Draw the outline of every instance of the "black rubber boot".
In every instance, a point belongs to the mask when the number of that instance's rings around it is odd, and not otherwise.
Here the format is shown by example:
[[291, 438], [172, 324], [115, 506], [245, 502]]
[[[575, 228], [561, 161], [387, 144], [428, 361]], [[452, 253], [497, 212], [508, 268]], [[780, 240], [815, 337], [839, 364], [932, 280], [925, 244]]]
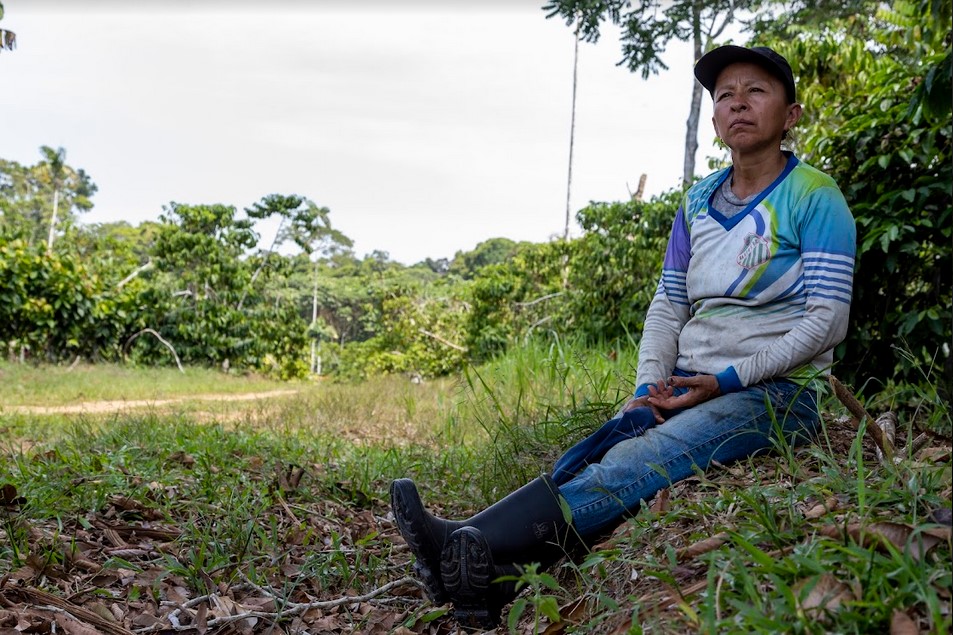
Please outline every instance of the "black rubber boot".
[[[546, 568], [564, 555], [567, 547], [578, 544], [560, 506], [558, 489], [549, 476], [542, 476], [465, 521], [446, 521], [433, 516], [425, 510], [413, 482], [408, 479], [395, 480], [391, 487], [392, 506], [400, 532], [416, 557], [415, 571], [427, 587], [430, 598], [437, 604], [453, 600], [458, 621], [481, 625], [498, 622], [500, 609], [515, 596], [515, 584], [491, 584], [498, 576], [517, 573], [515, 565], [539, 562]], [[459, 533], [453, 533], [464, 528], [473, 528]]]
[[393, 481], [390, 490], [392, 508], [400, 533], [415, 557], [414, 572], [425, 585], [430, 600], [437, 605], [444, 603], [449, 600], [440, 577], [440, 560], [443, 549], [453, 531], [463, 526], [462, 522], [449, 521], [437, 518], [426, 511], [415, 485], [412, 480], [404, 478]]
[[454, 609], [454, 618], [461, 627], [486, 630], [495, 628], [500, 624], [502, 609], [517, 596], [516, 580], [496, 581], [502, 576], [518, 576], [521, 572], [516, 564], [501, 565], [494, 559], [492, 550], [479, 528], [465, 526], [453, 532], [443, 551], [441, 565], [441, 575], [448, 595], [452, 601]]
[[519, 575], [518, 565], [539, 563], [543, 571], [582, 543], [564, 517], [557, 488], [548, 475], [532, 482], [479, 514], [451, 534], [441, 556], [441, 577], [447, 593], [454, 605], [454, 616], [460, 625], [486, 629], [495, 628], [500, 622], [502, 609], [517, 595], [516, 581], [495, 582], [499, 577]]

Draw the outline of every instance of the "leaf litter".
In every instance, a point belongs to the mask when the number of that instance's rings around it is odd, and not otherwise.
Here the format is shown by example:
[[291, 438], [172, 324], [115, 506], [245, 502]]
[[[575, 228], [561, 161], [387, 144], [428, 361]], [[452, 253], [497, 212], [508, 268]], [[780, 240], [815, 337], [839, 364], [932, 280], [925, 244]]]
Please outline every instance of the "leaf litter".
[[[448, 607], [433, 607], [411, 572], [412, 557], [400, 537], [386, 502], [368, 496], [344, 481], [333, 484], [338, 495], [296, 501], [296, 492], [314, 485], [305, 477], [323, 473], [323, 466], [286, 465], [267, 474], [264, 460], [247, 463], [275, 490], [274, 503], [255, 519], [281, 538], [260, 553], [233, 553], [228, 561], [202, 565], [189, 528], [195, 509], [113, 494], [100, 509], [70, 518], [38, 521], [25, 516], [29, 501], [10, 483], [0, 486], [0, 543], [14, 544], [12, 557], [0, 561], [0, 609], [0, 635], [65, 632], [69, 635], [146, 635], [185, 632], [255, 634], [288, 633], [449, 634], [458, 632]], [[567, 563], [553, 571], [564, 589], [559, 620], [535, 625], [528, 611], [514, 629], [519, 633], [560, 633], [587, 625], [593, 632], [627, 633], [634, 613], [656, 626], [654, 633], [692, 633], [699, 627], [695, 611], [700, 595], [711, 588], [708, 553], [750, 549], [756, 558], [777, 559], [812, 541], [831, 540], [877, 551], [894, 550], [919, 560], [950, 541], [950, 524], [918, 526], [887, 517], [860, 518], [836, 496], [804, 500], [798, 509], [807, 526], [792, 544], [772, 549], [747, 543], [735, 532], [737, 508], [710, 517], [695, 512], [725, 488], [746, 488], [770, 482], [788, 488], [817, 476], [814, 472], [787, 475], [774, 459], [759, 459], [740, 466], [726, 466], [685, 480], [662, 492], [647, 510], [619, 527], [595, 548], [595, 554], [624, 554], [597, 562], [591, 556], [582, 582]], [[857, 584], [832, 571], [804, 578], [794, 586], [800, 612], [821, 623], [863, 594]], [[893, 611], [891, 632], [916, 632], [925, 618], [920, 607], [906, 607]], [[149, 483], [147, 489], [158, 499], [176, 497], [184, 485]], [[922, 450], [917, 461], [949, 460], [950, 452], [945, 447]], [[832, 438], [833, 450], [848, 455], [853, 432], [844, 430], [839, 438]], [[168, 458], [188, 471], [196, 459], [181, 451]], [[614, 598], [615, 610], [607, 610], [605, 598]], [[876, 462], [872, 448], [864, 458]]]

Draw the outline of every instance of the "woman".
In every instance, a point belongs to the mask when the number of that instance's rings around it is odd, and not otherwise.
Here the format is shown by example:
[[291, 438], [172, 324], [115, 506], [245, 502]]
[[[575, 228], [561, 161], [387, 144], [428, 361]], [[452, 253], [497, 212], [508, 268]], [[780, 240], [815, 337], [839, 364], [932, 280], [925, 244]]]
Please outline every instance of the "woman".
[[713, 128], [731, 152], [732, 165], [698, 182], [688, 191], [674, 221], [657, 291], [647, 314], [639, 350], [635, 395], [612, 421], [561, 457], [551, 475], [544, 475], [466, 521], [445, 521], [426, 513], [412, 480], [399, 478], [391, 487], [393, 511], [400, 531], [416, 557], [415, 569], [435, 603], [453, 602], [458, 621], [481, 626], [496, 625], [503, 605], [514, 597], [514, 586], [492, 582], [500, 575], [517, 572], [517, 565], [536, 561], [544, 567], [611, 530], [662, 489], [716, 462], [724, 463], [771, 450], [777, 443], [802, 444], [815, 434], [819, 419], [813, 381], [830, 368], [834, 347], [846, 336], [855, 252], [855, 226], [843, 196], [831, 177], [801, 162], [780, 145], [802, 114], [789, 62], [769, 48], [724, 46], [709, 52], [695, 64], [695, 76], [713, 97]]

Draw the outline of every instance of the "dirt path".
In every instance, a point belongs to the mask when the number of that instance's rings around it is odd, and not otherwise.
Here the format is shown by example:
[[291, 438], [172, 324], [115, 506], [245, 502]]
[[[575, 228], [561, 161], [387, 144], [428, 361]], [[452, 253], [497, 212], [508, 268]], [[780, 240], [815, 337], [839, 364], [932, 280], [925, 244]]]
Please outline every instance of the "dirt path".
[[274, 390], [265, 392], [226, 394], [228, 393], [190, 395], [166, 399], [136, 400], [93, 401], [61, 406], [11, 406], [3, 408], [0, 412], [30, 414], [95, 414], [119, 412], [137, 408], [154, 407], [162, 407], [190, 401], [210, 401], [214, 402], [233, 401], [254, 401], [297, 394], [298, 390]]

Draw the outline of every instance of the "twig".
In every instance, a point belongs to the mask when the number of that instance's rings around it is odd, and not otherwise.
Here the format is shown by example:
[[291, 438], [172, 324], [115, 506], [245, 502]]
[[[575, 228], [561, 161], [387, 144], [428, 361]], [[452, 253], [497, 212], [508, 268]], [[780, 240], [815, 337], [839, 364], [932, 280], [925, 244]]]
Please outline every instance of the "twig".
[[185, 372], [178, 356], [173, 346], [154, 330], [150, 328], [145, 328], [134, 334], [127, 340], [123, 348], [123, 355], [127, 353], [129, 346], [133, 340], [144, 333], [148, 333], [153, 335], [172, 352], [179, 371], [184, 374]]
[[[893, 448], [895, 444], [896, 434], [897, 418], [894, 413], [889, 411], [878, 416], [874, 423], [881, 431], [885, 440], [889, 442], [890, 447]], [[882, 462], [886, 461], [884, 455], [878, 447], [877, 453], [878, 459]]]
[[915, 457], [913, 456], [929, 443], [929, 436], [924, 433], [920, 433], [911, 443], [908, 453], [911, 459]]
[[258, 591], [260, 594], [277, 599], [280, 599], [276, 592], [270, 585], [266, 588], [259, 585], [251, 581], [243, 571], [239, 570], [237, 572], [245, 584]]
[[122, 289], [122, 287], [132, 280], [140, 274], [153, 268], [154, 263], [150, 260], [144, 264], [133, 271], [125, 278], [118, 283], [116, 287], [117, 290]]
[[428, 331], [422, 328], [418, 328], [418, 331], [423, 334], [430, 337], [447, 346], [459, 351], [466, 352], [469, 350], [466, 347], [453, 343], [443, 338], [438, 335]]
[[[282, 610], [274, 612], [256, 611], [247, 611], [242, 613], [212, 619], [207, 622], [207, 628], [211, 629], [247, 619], [256, 618], [275, 620], [287, 617], [300, 615], [310, 610], [317, 609], [325, 610], [348, 604], [366, 602], [388, 592], [397, 587], [410, 585], [423, 589], [423, 585], [416, 578], [408, 576], [390, 582], [365, 594], [357, 596], [346, 596], [333, 600], [302, 603], [288, 603], [283, 605]], [[166, 625], [158, 623], [151, 626], [135, 630], [134, 633], [141, 634], [170, 630], [179, 631], [194, 630], [196, 625]], [[265, 594], [270, 595], [265, 589], [261, 589]], [[204, 596], [203, 599], [210, 599], [212, 596]], [[190, 604], [195, 605], [195, 598]]]
[[864, 420], [868, 423], [865, 427], [866, 432], [872, 439], [886, 461], [892, 463], [893, 453], [893, 446], [883, 433], [880, 427], [875, 423], [875, 419], [866, 410], [852, 393], [835, 376], [829, 375], [829, 382], [838, 398], [857, 420]]
[[540, 325], [548, 322], [552, 320], [553, 316], [552, 315], [548, 315], [536, 321], [528, 328], [526, 337], [528, 338], [536, 327]]
[[523, 308], [532, 306], [541, 302], [563, 295], [563, 292], [555, 292], [540, 297], [528, 302], [518, 302], [514, 303], [515, 306]]
[[39, 589], [28, 587], [23, 587], [9, 590], [13, 593], [25, 596], [29, 603], [39, 608], [57, 612], [61, 611], [84, 623], [92, 625], [101, 632], [110, 635], [131, 635], [132, 632], [121, 626], [105, 619], [92, 611], [80, 606], [71, 603], [59, 597]]

